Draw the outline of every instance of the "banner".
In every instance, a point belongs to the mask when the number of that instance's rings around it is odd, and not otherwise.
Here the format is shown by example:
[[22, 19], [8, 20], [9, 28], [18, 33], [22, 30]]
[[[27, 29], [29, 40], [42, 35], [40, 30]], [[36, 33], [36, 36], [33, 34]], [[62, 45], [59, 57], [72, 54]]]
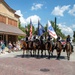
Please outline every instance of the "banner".
[[45, 31], [44, 27], [41, 25], [39, 21], [38, 22], [38, 36], [41, 36]]

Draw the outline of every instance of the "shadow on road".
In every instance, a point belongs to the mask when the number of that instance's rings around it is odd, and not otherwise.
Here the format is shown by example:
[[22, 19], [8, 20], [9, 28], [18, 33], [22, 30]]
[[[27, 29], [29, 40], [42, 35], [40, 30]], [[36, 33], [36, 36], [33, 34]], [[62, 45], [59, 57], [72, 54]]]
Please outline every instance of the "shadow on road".
[[[44, 56], [38, 55], [23, 55], [25, 56], [21, 55], [16, 55], [15, 58], [21, 57], [22, 58], [30, 58], [43, 59], [43, 58], [50, 59], [56, 59], [58, 57], [55, 55], [49, 57], [48, 55], [42, 55]], [[64, 56], [60, 56], [59, 60], [60, 59], [66, 59], [66, 57]]]

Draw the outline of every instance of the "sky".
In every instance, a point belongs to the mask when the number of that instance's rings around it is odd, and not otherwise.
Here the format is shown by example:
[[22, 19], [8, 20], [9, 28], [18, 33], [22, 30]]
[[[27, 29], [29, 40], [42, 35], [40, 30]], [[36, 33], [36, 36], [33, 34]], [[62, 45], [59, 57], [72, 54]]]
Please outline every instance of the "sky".
[[49, 19], [49, 21], [54, 21], [56, 16], [57, 20], [57, 22], [56, 22], [58, 26], [61, 30], [63, 34], [68, 35], [70, 35], [72, 38], [73, 34], [73, 31], [75, 31], [75, 0], [5, 0], [5, 1], [9, 6], [15, 10], [17, 11], [14, 13], [20, 15], [20, 18], [21, 24], [24, 28], [26, 24], [27, 25], [30, 21], [30, 19], [31, 19], [34, 26], [35, 27], [39, 26], [38, 25], [38, 20], [40, 20], [40, 22], [44, 27], [47, 23]]

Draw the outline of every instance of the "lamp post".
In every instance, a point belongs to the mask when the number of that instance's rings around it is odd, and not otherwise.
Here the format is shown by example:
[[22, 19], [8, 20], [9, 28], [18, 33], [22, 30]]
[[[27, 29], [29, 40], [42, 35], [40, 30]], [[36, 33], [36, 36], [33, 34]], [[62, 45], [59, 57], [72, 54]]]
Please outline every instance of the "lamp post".
[[56, 31], [56, 16], [55, 18], [55, 33]]

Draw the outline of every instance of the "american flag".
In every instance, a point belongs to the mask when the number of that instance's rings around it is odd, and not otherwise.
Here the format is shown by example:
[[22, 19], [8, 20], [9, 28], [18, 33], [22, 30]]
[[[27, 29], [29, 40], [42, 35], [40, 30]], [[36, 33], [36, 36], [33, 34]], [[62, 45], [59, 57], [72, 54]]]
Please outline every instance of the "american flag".
[[30, 18], [30, 40], [32, 36], [32, 22]]

